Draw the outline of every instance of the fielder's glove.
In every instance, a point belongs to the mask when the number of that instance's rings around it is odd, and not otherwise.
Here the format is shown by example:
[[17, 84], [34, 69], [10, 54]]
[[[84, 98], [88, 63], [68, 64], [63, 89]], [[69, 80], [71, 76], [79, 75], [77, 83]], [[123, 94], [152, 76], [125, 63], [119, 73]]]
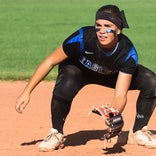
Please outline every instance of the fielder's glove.
[[97, 114], [101, 116], [102, 116], [105, 121], [105, 123], [108, 127], [105, 134], [104, 135], [104, 139], [108, 140], [116, 136], [119, 136], [121, 132], [122, 128], [124, 124], [123, 119], [121, 113], [113, 108], [108, 106], [103, 107], [98, 108], [92, 107], [94, 108], [90, 111]]

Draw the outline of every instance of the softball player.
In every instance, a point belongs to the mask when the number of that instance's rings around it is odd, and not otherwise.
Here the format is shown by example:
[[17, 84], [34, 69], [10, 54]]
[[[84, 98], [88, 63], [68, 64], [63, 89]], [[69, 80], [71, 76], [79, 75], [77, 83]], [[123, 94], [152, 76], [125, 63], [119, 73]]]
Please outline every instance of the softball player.
[[41, 143], [39, 146], [39, 151], [49, 151], [63, 147], [64, 140], [63, 131], [63, 125], [71, 107], [71, 104], [73, 99], [81, 88], [88, 84], [97, 84], [108, 87], [115, 88], [114, 96], [112, 98], [111, 106], [121, 112], [123, 111], [127, 101], [127, 94], [128, 90], [139, 90], [140, 92], [136, 104], [137, 109], [134, 127], [129, 131], [128, 143], [142, 145], [151, 148], [156, 148], [156, 141], [147, 128], [148, 122], [154, 110], [156, 102], [156, 77], [155, 73], [138, 63], [138, 56], [135, 47], [128, 37], [122, 33], [122, 28], [129, 28], [123, 11], [120, 11], [118, 7], [114, 5], [107, 5], [97, 9], [95, 20], [95, 26], [87, 26], [81, 28], [69, 36], [58, 49], [57, 49], [46, 58], [37, 69], [21, 95], [17, 98], [16, 109], [20, 114], [25, 108], [29, 101], [31, 92], [46, 75], [52, 70], [55, 65], [59, 64], [59, 70], [58, 75], [54, 89], [51, 104], [52, 124], [53, 128], [51, 128], [50, 132], [47, 136]]

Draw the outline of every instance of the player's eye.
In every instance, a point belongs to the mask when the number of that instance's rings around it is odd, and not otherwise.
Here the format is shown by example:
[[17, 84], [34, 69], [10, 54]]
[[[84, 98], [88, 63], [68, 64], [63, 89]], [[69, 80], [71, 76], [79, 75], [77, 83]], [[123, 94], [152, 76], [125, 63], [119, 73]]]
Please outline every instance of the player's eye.
[[102, 26], [100, 24], [96, 23], [95, 26], [95, 30], [96, 32], [100, 31], [100, 30]]
[[107, 24], [103, 25], [107, 28], [111, 28], [111, 25]]
[[97, 32], [100, 31], [101, 28], [95, 27], [95, 31]]

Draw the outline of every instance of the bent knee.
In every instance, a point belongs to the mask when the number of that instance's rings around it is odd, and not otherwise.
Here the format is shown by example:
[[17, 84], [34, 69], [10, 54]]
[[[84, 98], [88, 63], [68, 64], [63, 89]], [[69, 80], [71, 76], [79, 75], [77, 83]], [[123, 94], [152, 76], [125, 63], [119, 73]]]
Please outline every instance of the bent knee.
[[150, 88], [147, 90], [143, 91], [142, 90], [140, 94], [146, 98], [156, 98], [156, 87], [154, 88]]
[[54, 89], [53, 94], [66, 100], [71, 101], [82, 87], [83, 85], [83, 77], [81, 71], [75, 66], [70, 65], [63, 67], [59, 72]]

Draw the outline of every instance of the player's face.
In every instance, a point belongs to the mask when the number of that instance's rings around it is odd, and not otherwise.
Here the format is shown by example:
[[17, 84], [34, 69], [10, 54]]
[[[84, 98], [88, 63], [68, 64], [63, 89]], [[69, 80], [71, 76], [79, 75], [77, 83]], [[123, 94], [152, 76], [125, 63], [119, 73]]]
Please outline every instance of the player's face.
[[99, 19], [100, 20], [96, 20], [95, 27], [97, 38], [99, 42], [100, 46], [100, 47], [105, 48], [111, 48], [111, 46], [114, 47], [118, 41], [118, 39], [117, 35], [122, 32], [120, 31], [122, 30], [118, 29], [118, 27], [116, 25], [111, 22], [107, 20], [103, 20]]

